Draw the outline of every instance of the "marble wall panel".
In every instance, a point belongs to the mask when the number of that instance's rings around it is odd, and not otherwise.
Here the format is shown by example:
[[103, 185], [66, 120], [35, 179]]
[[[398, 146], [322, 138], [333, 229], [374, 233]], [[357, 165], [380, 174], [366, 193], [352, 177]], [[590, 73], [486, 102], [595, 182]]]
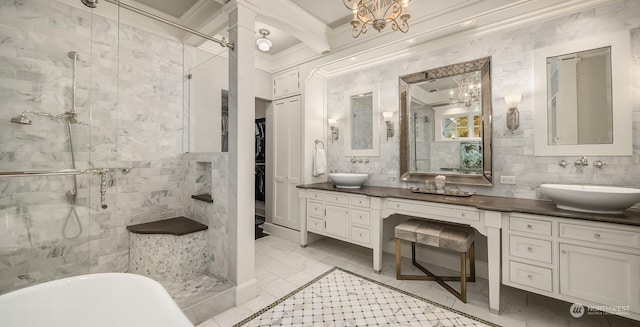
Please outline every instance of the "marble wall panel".
[[129, 236], [125, 228], [128, 225], [184, 215], [187, 207], [209, 225], [212, 242], [208, 251], [217, 263], [207, 261], [210, 271], [226, 277], [226, 196], [223, 186], [218, 192], [219, 199], [206, 210], [193, 209], [190, 197], [194, 184], [201, 189], [213, 188], [215, 178], [226, 178], [226, 157], [212, 159], [211, 171], [200, 172], [206, 179], [191, 179], [196, 166], [183, 158], [183, 106], [188, 103], [183, 94], [186, 66], [193, 65], [196, 49], [166, 38], [54, 0], [0, 1], [0, 171], [72, 168], [68, 138], [64, 122], [41, 117], [31, 117], [34, 125], [24, 126], [9, 123], [10, 118], [25, 110], [61, 113], [71, 107], [72, 62], [66, 53], [78, 51], [76, 107], [81, 124], [72, 125], [77, 167], [132, 167], [128, 175], [116, 169], [107, 177], [106, 210], [100, 207], [99, 176], [78, 176], [77, 218], [67, 219], [70, 208], [64, 193], [73, 187], [73, 177], [67, 176], [9, 178], [0, 180], [0, 293], [48, 280], [83, 273], [128, 270]]

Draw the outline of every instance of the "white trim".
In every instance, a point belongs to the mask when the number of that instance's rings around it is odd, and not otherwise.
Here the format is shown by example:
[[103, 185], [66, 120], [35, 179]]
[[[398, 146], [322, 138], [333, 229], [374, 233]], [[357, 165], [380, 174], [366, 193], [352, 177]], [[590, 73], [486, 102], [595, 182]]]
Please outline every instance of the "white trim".
[[[344, 154], [347, 156], [380, 156], [380, 119], [381, 114], [379, 110], [379, 101], [380, 93], [377, 85], [370, 86], [358, 87], [346, 90], [343, 93], [343, 100], [344, 109], [337, 111], [345, 113], [346, 117], [340, 119], [342, 127], [342, 137], [344, 137]], [[372, 94], [372, 149], [352, 149], [351, 146], [352, 135], [351, 128], [352, 124], [351, 103], [351, 97], [355, 95], [365, 94], [370, 93]]]
[[[468, 20], [470, 16], [465, 16], [463, 20], [458, 19], [449, 21], [443, 24], [431, 27], [418, 24], [412, 26], [412, 30], [423, 30], [423, 32], [409, 34], [403, 38], [384, 38], [384, 32], [376, 39], [359, 42], [351, 42], [340, 45], [333, 45], [330, 55], [323, 55], [307, 56], [302, 53], [304, 48], [299, 48], [299, 53], [292, 53], [288, 58], [277, 56], [278, 62], [274, 62], [274, 72], [283, 71], [298, 66], [317, 62], [314, 66], [320, 68], [331, 76], [359, 69], [363, 67], [406, 56], [446, 47], [489, 34], [524, 27], [541, 21], [560, 17], [608, 2], [611, 0], [573, 0], [555, 5], [551, 4], [538, 9], [528, 10], [522, 14], [509, 14], [509, 10], [514, 10], [531, 3], [531, 1], [522, 1], [471, 16], [478, 20], [478, 25], [484, 20], [491, 20], [493, 15], [500, 16], [494, 21], [478, 27], [466, 30], [460, 30], [459, 23], [464, 20]], [[348, 27], [342, 26], [331, 31], [330, 35], [335, 36], [337, 32], [343, 32], [349, 34]], [[414, 37], [420, 39], [419, 45], [410, 46], [405, 41]], [[362, 61], [358, 58], [356, 62], [350, 62], [349, 57], [362, 57], [368, 54], [370, 59]], [[337, 68], [329, 68], [333, 64]]]
[[[631, 156], [633, 152], [631, 90], [629, 71], [630, 63], [630, 38], [628, 30], [569, 42], [561, 43], [551, 46], [534, 50], [533, 56], [534, 106], [534, 128], [535, 156], [595, 155], [602, 156]], [[547, 138], [548, 133], [547, 108], [546, 58], [571, 53], [611, 46], [613, 117], [613, 144], [556, 145], [548, 145]]]

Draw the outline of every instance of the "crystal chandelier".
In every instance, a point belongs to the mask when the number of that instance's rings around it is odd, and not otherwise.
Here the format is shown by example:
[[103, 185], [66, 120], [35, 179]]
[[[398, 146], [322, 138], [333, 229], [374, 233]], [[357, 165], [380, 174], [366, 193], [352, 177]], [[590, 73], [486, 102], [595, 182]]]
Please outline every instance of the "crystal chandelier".
[[463, 75], [459, 82], [454, 76], [453, 80], [458, 84], [458, 91], [456, 96], [453, 90], [450, 91], [449, 103], [452, 105], [463, 103], [466, 107], [470, 107], [472, 103], [479, 101], [481, 97], [481, 84], [480, 75], [478, 71], [474, 71], [476, 72], [467, 73]]
[[408, 20], [411, 16], [405, 11], [411, 0], [343, 0], [345, 6], [349, 9], [353, 11], [353, 18], [350, 24], [353, 26], [352, 35], [355, 38], [367, 32], [367, 25], [369, 24], [379, 32], [389, 23], [394, 31], [399, 30], [406, 33], [409, 29]]

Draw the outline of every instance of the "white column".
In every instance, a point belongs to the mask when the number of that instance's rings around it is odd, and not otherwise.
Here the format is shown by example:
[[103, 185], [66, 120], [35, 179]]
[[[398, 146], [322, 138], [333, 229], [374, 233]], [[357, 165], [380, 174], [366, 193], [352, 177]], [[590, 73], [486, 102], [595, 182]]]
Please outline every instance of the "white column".
[[500, 297], [501, 271], [501, 234], [502, 216], [501, 212], [489, 211], [485, 211], [484, 216], [487, 233], [486, 233], [488, 245], [488, 271], [489, 293], [489, 307], [491, 312], [499, 315]]
[[230, 276], [235, 277], [236, 289], [235, 306], [244, 303], [257, 296], [257, 281], [255, 277], [255, 212], [254, 189], [255, 157], [254, 153], [255, 141], [254, 128], [255, 120], [254, 84], [255, 67], [254, 62], [254, 26], [256, 13], [248, 8], [241, 1], [229, 3], [229, 37], [235, 48], [229, 52], [229, 161], [229, 233], [236, 238], [231, 250], [232, 263]]

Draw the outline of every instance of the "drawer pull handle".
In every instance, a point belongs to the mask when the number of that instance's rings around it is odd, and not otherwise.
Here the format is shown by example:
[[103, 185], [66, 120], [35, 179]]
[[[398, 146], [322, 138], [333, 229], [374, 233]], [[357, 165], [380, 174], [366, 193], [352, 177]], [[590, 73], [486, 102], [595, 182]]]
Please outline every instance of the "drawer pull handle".
[[396, 204], [396, 207], [399, 208], [400, 206], [400, 204]]
[[529, 247], [527, 248], [528, 252], [532, 252], [533, 250], [533, 248], [531, 247]]
[[465, 217], [465, 213], [461, 213], [461, 217]]
[[595, 233], [594, 237], [595, 235], [595, 239], [596, 237], [597, 239], [601, 238], [601, 235], [599, 233]]
[[532, 225], [530, 224], [528, 224], [527, 227], [528, 229], [532, 229]]
[[561, 253], [563, 254], [567, 254], [567, 251], [566, 250], [562, 250]]
[[533, 275], [532, 274], [528, 274], [527, 277], [530, 281], [531, 280], [533, 279]]

